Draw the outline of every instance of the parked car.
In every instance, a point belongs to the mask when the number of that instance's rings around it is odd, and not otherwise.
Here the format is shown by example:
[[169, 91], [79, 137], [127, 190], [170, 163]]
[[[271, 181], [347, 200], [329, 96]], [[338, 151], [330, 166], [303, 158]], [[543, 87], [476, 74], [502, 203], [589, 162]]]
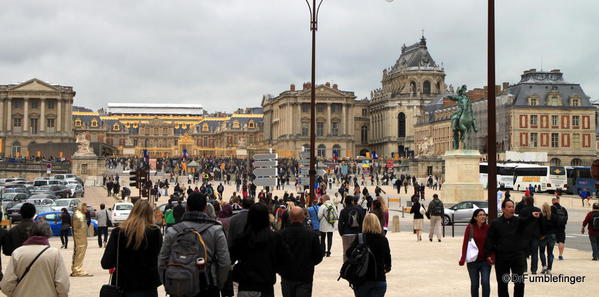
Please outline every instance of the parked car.
[[464, 223], [469, 222], [473, 214], [476, 209], [482, 209], [488, 213], [488, 201], [462, 201], [444, 210], [444, 219], [443, 223], [446, 225], [450, 225], [454, 223]]
[[53, 210], [56, 211], [61, 211], [63, 207], [64, 208], [67, 208], [68, 211], [74, 211], [81, 202], [81, 200], [79, 199], [67, 198], [69, 199], [59, 199], [55, 200], [55, 206], [53, 206]]
[[66, 198], [70, 195], [71, 191], [70, 189], [63, 185], [48, 185], [44, 186], [41, 186], [36, 188], [34, 192], [37, 193], [44, 192], [48, 192], [52, 193], [57, 197]]
[[47, 185], [49, 185], [49, 178], [35, 178], [33, 182], [33, 186], [37, 187]]
[[28, 195], [31, 195], [31, 191], [26, 188], [18, 187], [16, 188], [4, 188], [2, 189], [2, 193], [24, 193]]
[[115, 226], [125, 221], [128, 217], [133, 207], [133, 203], [116, 203], [113, 205], [112, 212], [112, 216], [111, 220], [112, 222]]
[[78, 182], [75, 180], [69, 180], [67, 183], [66, 187], [70, 189], [71, 192], [70, 197], [76, 198], [74, 197], [84, 197], [84, 189], [82, 185]]
[[[18, 203], [7, 209], [6, 211], [8, 219], [13, 223], [18, 222], [22, 219], [20, 212], [20, 209], [24, 202], [20, 203]], [[35, 205], [36, 211], [36, 213], [50, 212], [54, 210], [49, 206], [47, 205]]]
[[23, 202], [31, 203], [37, 206], [37, 205], [48, 206], [55, 206], [55, 204], [54, 199], [50, 198], [47, 198], [50, 196], [42, 195], [33, 195]]
[[91, 219], [92, 218], [96, 218], [96, 209], [92, 207], [94, 206], [88, 205], [87, 204], [87, 209], [90, 214]]
[[[61, 211], [51, 211], [47, 212], [39, 212], [33, 220], [38, 221], [43, 218], [46, 222], [48, 222], [52, 230], [53, 236], [60, 236], [60, 232], [62, 227], [61, 215]], [[97, 221], [92, 218], [91, 223], [94, 227], [94, 236], [98, 235], [97, 234]], [[71, 229], [69, 229], [69, 235], [71, 235]], [[71, 214], [72, 216], [72, 212], [68, 212]]]
[[70, 180], [75, 180], [79, 182], [79, 183], [83, 185], [83, 180], [75, 175], [73, 174], [57, 174], [52, 177], [52, 179], [67, 181]]
[[28, 199], [30, 196], [27, 194], [25, 193], [13, 192], [11, 193], [2, 193], [1, 198], [4, 201], [19, 201]]

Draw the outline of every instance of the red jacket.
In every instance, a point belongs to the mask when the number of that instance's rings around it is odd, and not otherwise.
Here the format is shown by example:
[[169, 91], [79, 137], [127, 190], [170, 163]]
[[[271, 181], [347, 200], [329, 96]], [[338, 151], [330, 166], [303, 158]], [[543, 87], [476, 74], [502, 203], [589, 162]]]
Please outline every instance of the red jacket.
[[[484, 223], [480, 229], [476, 223], [474, 228], [473, 237], [477, 246], [479, 251], [477, 261], [486, 260], [485, 250], [485, 246], [489, 229], [490, 228], [489, 224]], [[462, 248], [462, 253], [461, 257], [460, 262], [464, 262], [467, 260], [465, 259], [469, 240], [470, 240], [470, 229], [473, 225], [469, 223], [465, 231]]]
[[[590, 235], [599, 235], [599, 230], [595, 230], [591, 228], [592, 224], [592, 223], [591, 219], [594, 213], [594, 211], [592, 211], [588, 213], [583, 221], [582, 226], [583, 224], [583, 228], [586, 227], [588, 228], [588, 233]], [[587, 226], [588, 224], [588, 227]]]

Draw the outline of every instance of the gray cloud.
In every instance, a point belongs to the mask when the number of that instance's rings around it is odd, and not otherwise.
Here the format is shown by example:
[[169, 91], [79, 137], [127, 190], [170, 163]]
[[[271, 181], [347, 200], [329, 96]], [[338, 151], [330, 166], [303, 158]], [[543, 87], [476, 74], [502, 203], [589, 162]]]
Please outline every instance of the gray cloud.
[[[0, 54], [0, 83], [22, 82], [34, 77], [54, 83], [74, 86], [77, 92], [76, 104], [100, 109], [109, 101], [144, 102], [200, 103], [210, 111], [231, 111], [238, 107], [258, 106], [264, 93], [278, 94], [293, 83], [297, 85], [310, 80], [310, 36], [306, 3], [301, 0], [172, 0], [89, 1], [59, 0], [54, 1], [10, 0], [0, 12], [0, 26], [5, 29]], [[433, 59], [445, 66], [447, 84], [466, 84], [472, 88], [486, 84], [486, 1], [398, 0], [391, 3], [381, 0], [325, 0], [321, 9], [317, 45], [317, 80], [337, 83], [341, 89], [354, 91], [359, 99], [368, 96], [371, 90], [380, 86], [382, 70], [394, 64], [401, 51], [401, 45], [417, 42], [423, 28]], [[562, 68], [568, 81], [580, 83], [588, 95], [595, 99], [599, 93], [598, 63], [592, 63], [599, 46], [594, 37], [599, 22], [593, 15], [599, 7], [594, 1], [504, 0], [497, 3], [497, 82], [517, 82], [522, 71], [529, 68], [546, 69]]]

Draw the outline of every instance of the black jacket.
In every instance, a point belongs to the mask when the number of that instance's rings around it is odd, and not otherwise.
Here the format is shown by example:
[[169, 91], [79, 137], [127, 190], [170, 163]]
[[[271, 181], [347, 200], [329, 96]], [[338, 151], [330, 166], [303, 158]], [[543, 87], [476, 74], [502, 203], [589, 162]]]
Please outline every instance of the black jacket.
[[318, 264], [323, 260], [324, 252], [320, 243], [318, 234], [309, 230], [301, 223], [291, 223], [281, 234], [283, 240], [289, 248], [291, 257], [287, 259], [287, 263], [284, 267], [281, 276], [287, 280], [305, 282], [313, 282], [314, 266]]
[[565, 224], [563, 225], [559, 225], [558, 221], [558, 210], [563, 210], [565, 214], [565, 222], [567, 225], [568, 217], [568, 213], [566, 208], [557, 203], [552, 205], [551, 208], [552, 217], [555, 216], [556, 220], [556, 230], [565, 230]]
[[178, 204], [173, 208], [173, 216], [175, 220], [176, 224], [177, 223], [181, 222], [181, 217], [182, 219], [184, 212], [185, 214], [185, 209], [182, 205]]
[[[364, 243], [369, 247], [375, 258], [376, 265], [368, 265], [368, 270], [366, 276], [366, 281], [386, 281], [385, 273], [390, 271], [392, 266], [390, 250], [388, 239], [384, 236], [380, 234], [364, 233]], [[352, 244], [345, 253], [348, 258], [351, 255], [352, 251], [359, 243], [358, 237], [356, 237]]]
[[545, 236], [558, 233], [557, 232], [557, 227], [556, 216], [552, 214], [550, 219], [549, 219], [545, 216], [541, 217], [540, 221], [541, 223], [542, 229], [542, 236]]
[[227, 239], [230, 250], [233, 244], [233, 243], [243, 232], [247, 223], [248, 210], [244, 209], [237, 214], [231, 217], [229, 224], [228, 236]]
[[[357, 205], [352, 205], [344, 208], [340, 213], [338, 223], [338, 230], [340, 235], [349, 234], [357, 234], [361, 232], [364, 215], [364, 209]], [[357, 218], [359, 227], [351, 227], [350, 222], [350, 213], [354, 211], [357, 213]]]
[[410, 213], [413, 213], [413, 219], [423, 219], [423, 215], [420, 212], [421, 204], [418, 202], [417, 202], [413, 204], [410, 210]]
[[14, 227], [7, 232], [6, 239], [3, 243], [3, 253], [8, 256], [12, 255], [12, 252], [23, 244], [31, 235], [31, 230], [35, 222], [31, 219], [22, 219], [22, 221]]
[[543, 233], [542, 226], [543, 228], [542, 221], [542, 217], [536, 218], [532, 217], [532, 212], [542, 212], [539, 208], [532, 206], [526, 206], [521, 209], [519, 217], [523, 218], [527, 218], [530, 220], [525, 229], [525, 236], [531, 239], [540, 239]]
[[162, 244], [162, 235], [160, 231], [157, 227], [152, 227], [146, 228], [145, 238], [139, 250], [135, 250], [131, 247], [127, 247], [127, 237], [120, 233], [121, 229], [117, 227], [111, 232], [109, 240], [101, 260], [101, 265], [103, 269], [115, 268], [117, 260], [117, 241], [119, 252], [119, 264], [111, 283], [116, 284], [117, 277], [119, 287], [126, 290], [135, 290], [152, 289], [161, 285], [158, 272], [158, 257]]
[[526, 236], [525, 230], [530, 221], [529, 218], [523, 218], [515, 216], [507, 220], [504, 216], [502, 216], [492, 221], [490, 226], [485, 247], [485, 255], [491, 255], [494, 253], [497, 259], [509, 259], [517, 257], [525, 257], [528, 250], [528, 241], [530, 237]]

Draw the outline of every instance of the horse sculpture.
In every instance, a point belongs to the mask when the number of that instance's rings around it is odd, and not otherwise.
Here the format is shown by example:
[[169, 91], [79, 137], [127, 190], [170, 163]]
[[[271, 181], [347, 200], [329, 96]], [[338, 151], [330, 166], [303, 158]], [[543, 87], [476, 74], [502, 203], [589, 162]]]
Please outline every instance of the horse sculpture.
[[459, 144], [461, 141], [463, 149], [467, 147], [465, 142], [466, 136], [474, 132], [478, 132], [476, 120], [473, 115], [472, 104], [466, 94], [467, 87], [464, 85], [459, 88], [456, 95], [447, 96], [451, 101], [457, 101], [457, 111], [451, 115], [453, 138], [453, 149], [459, 149]]

